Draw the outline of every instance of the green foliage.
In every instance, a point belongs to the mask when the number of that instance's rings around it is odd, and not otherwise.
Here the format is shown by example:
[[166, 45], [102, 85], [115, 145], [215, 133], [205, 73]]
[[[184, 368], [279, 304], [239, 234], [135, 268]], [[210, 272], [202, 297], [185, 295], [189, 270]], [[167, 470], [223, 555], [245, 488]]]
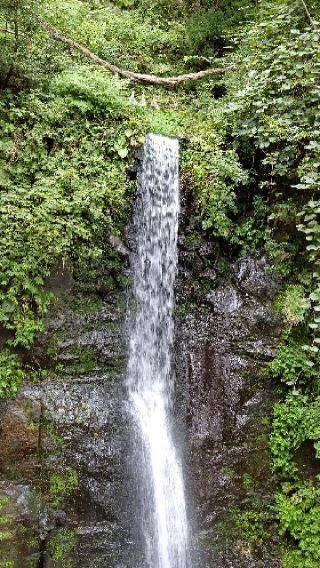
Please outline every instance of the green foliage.
[[7, 349], [0, 352], [0, 398], [13, 396], [17, 394], [18, 390], [26, 375], [24, 371], [21, 367], [20, 361], [18, 356], [12, 353]]
[[224, 0], [221, 2], [217, 2], [213, 7], [209, 1], [199, 10], [193, 12], [187, 20], [186, 25], [189, 50], [197, 56], [200, 52], [202, 57], [208, 62], [208, 58], [215, 56], [218, 53], [228, 44], [234, 33], [238, 32], [239, 22], [243, 26], [245, 22], [253, 15], [254, 2], [249, 1], [244, 4], [241, 0]]
[[75, 29], [77, 39], [103, 58], [117, 65], [137, 71], [145, 71], [159, 73], [167, 73], [175, 64], [178, 70], [183, 63], [181, 53], [184, 40], [184, 26], [174, 22], [168, 23], [167, 18], [159, 18], [150, 7], [146, 10], [139, 6], [131, 5], [129, 10], [122, 10], [110, 3], [106, 3], [98, 10], [91, 10], [88, 4], [74, 0], [64, 3], [59, 0], [52, 0], [47, 8], [45, 17], [50, 21], [62, 29], [71, 37], [75, 35]]
[[28, 95], [18, 102], [10, 97], [2, 103], [0, 150], [0, 159], [2, 166], [2, 190], [0, 226], [0, 248], [2, 260], [0, 274], [0, 321], [16, 334], [11, 344], [29, 347], [37, 333], [42, 330], [42, 320], [52, 296], [45, 291], [44, 286], [51, 267], [62, 257], [70, 257], [87, 242], [91, 242], [91, 249], [89, 253], [92, 257], [101, 256], [101, 249], [98, 243], [107, 228], [111, 231], [115, 226], [112, 218], [121, 219], [124, 195], [129, 185], [126, 177], [125, 166], [118, 148], [126, 148], [129, 142], [121, 121], [117, 121], [121, 108], [125, 115], [127, 102], [122, 95], [122, 88], [116, 80], [107, 77], [97, 71], [90, 78], [86, 70], [80, 69], [60, 75], [52, 82], [50, 95]]
[[[10, 340], [0, 357], [0, 396], [14, 396], [25, 375], [17, 356], [7, 348], [30, 348], [43, 326], [44, 316], [53, 299], [46, 286], [51, 268], [62, 261], [72, 267], [79, 290], [85, 286], [92, 306], [96, 306], [95, 284], [100, 270], [110, 291], [117, 289], [117, 260], [105, 250], [108, 233], [120, 234], [129, 214], [131, 184], [126, 171], [147, 130], [183, 138], [182, 185], [195, 196], [195, 212], [204, 229], [227, 244], [248, 251], [264, 245], [273, 264], [288, 284], [276, 303], [289, 330], [283, 337], [276, 359], [269, 365], [269, 376], [282, 382], [287, 394], [275, 408], [271, 446], [275, 473], [286, 483], [276, 500], [281, 533], [291, 539], [285, 562], [287, 568], [315, 568], [318, 559], [319, 494], [316, 485], [300, 481], [294, 453], [305, 440], [312, 440], [319, 451], [319, 388], [320, 264], [319, 195], [320, 131], [319, 116], [320, 91], [317, 76], [320, 69], [319, 30], [310, 26], [301, 2], [290, 0], [256, 2], [193, 0], [163, 0], [69, 1], [53, 0], [47, 3], [0, 0], [0, 41], [0, 70], [2, 94], [0, 100], [0, 322], [10, 333]], [[191, 83], [173, 92], [135, 85], [136, 98], [144, 94], [149, 104], [155, 93], [161, 109], [128, 104], [133, 85], [85, 62], [75, 50], [67, 50], [38, 28], [38, 14], [105, 59], [129, 69], [169, 75], [214, 64], [234, 66], [223, 78], [214, 76], [198, 84]], [[77, 488], [78, 478], [69, 467], [64, 474], [53, 474], [50, 484], [51, 499], [57, 504]], [[264, 524], [258, 509], [243, 511], [239, 526], [255, 544], [267, 538]], [[52, 554], [55, 560], [67, 562], [63, 550], [68, 549], [68, 537], [59, 532]], [[89, 369], [94, 363], [87, 352], [79, 363]], [[310, 1], [310, 9], [315, 18], [319, 13], [319, 3]]]
[[312, 269], [311, 288], [309, 298], [312, 310], [312, 321], [309, 321], [310, 334], [312, 335], [312, 346], [308, 348], [313, 353], [319, 353], [320, 337], [320, 273], [319, 269], [320, 265], [320, 226], [319, 222], [320, 216], [320, 201], [313, 199], [307, 203], [299, 214], [300, 222], [297, 227], [301, 231], [305, 234], [307, 243], [306, 248], [309, 262]]
[[[281, 344], [277, 352], [276, 358], [269, 364], [268, 369], [270, 374], [273, 378], [277, 378], [284, 382], [287, 386], [292, 387], [307, 383], [312, 379], [318, 377], [318, 369], [314, 362], [310, 360], [310, 359], [303, 347], [303, 345], [298, 341], [291, 341], [287, 344]], [[318, 359], [317, 362], [319, 364]]]
[[[193, 106], [189, 109], [190, 117], [186, 129], [187, 134], [190, 140], [189, 145], [183, 156], [185, 173], [187, 183], [191, 183], [195, 196], [199, 215], [204, 229], [209, 229], [214, 235], [228, 239], [232, 238], [233, 223], [231, 217], [238, 211], [237, 200], [235, 190], [239, 185], [247, 183], [247, 174], [241, 167], [237, 154], [232, 148], [225, 148], [226, 124], [221, 107], [207, 107], [204, 113], [203, 108], [196, 108], [196, 104], [193, 100]], [[206, 97], [202, 102], [210, 104]], [[191, 118], [194, 112], [196, 118]]]
[[267, 244], [273, 241], [270, 250], [281, 271], [288, 272], [286, 265], [293, 253], [306, 250], [297, 229], [301, 230], [297, 215], [319, 186], [318, 164], [320, 139], [319, 117], [316, 109], [320, 102], [320, 92], [315, 77], [320, 65], [318, 45], [318, 32], [309, 26], [301, 5], [295, 2], [266, 2], [259, 5], [257, 22], [245, 28], [244, 36], [239, 38], [239, 47], [235, 56], [236, 65], [235, 72], [226, 77], [229, 92], [224, 109], [240, 154], [247, 164], [251, 159], [254, 165], [251, 169], [251, 184], [254, 180], [254, 194], [259, 193], [267, 205], [270, 233], [264, 233]]
[[268, 206], [261, 196], [255, 195], [252, 199], [250, 215], [243, 215], [237, 223], [233, 225], [233, 233], [230, 239], [232, 243], [240, 245], [244, 252], [255, 250], [255, 249], [269, 238], [270, 232], [266, 224], [266, 219], [268, 211]]
[[294, 479], [298, 479], [298, 470], [293, 458], [295, 452], [304, 441], [309, 440], [313, 440], [318, 453], [320, 434], [320, 398], [316, 397], [314, 401], [304, 394], [293, 393], [288, 395], [284, 402], [278, 403], [275, 407], [274, 412], [273, 429], [271, 437], [271, 447], [273, 455], [273, 464], [274, 470], [280, 474], [283, 478]]
[[[12, 524], [12, 520], [5, 512], [6, 507], [11, 503], [7, 497], [0, 497], [0, 514], [1, 512], [0, 521], [0, 543], [4, 542], [9, 541], [13, 538], [14, 534], [11, 526]], [[5, 566], [5, 563], [2, 564]], [[9, 562], [8, 565], [9, 568]], [[1, 567], [1, 562], [0, 565]]]
[[312, 485], [301, 484], [292, 493], [292, 489], [287, 488], [289, 494], [279, 493], [276, 498], [280, 525], [281, 534], [287, 534], [298, 543], [298, 548], [290, 545], [284, 559], [284, 568], [315, 568], [319, 567], [320, 555], [319, 543], [320, 539], [320, 488]]
[[277, 301], [277, 307], [283, 317], [285, 322], [289, 327], [296, 326], [304, 322], [306, 318], [307, 313], [310, 308], [310, 301], [306, 296], [304, 287], [301, 285], [293, 284], [288, 286], [284, 292], [279, 297]]
[[[271, 446], [274, 470], [284, 481], [281, 492], [276, 495], [276, 508], [279, 521], [281, 534], [288, 536], [291, 542], [284, 557], [284, 568], [316, 568], [319, 562], [320, 508], [320, 499], [319, 478], [314, 482], [301, 480], [299, 470], [294, 458], [301, 445], [306, 441], [313, 441], [316, 453], [316, 457], [320, 459], [320, 398], [317, 397], [313, 400], [306, 395], [294, 393], [287, 396], [285, 401], [276, 405], [274, 413], [273, 428], [271, 439]], [[292, 543], [294, 540], [297, 544], [295, 547]]]
[[235, 102], [231, 103], [229, 111], [238, 111], [238, 118], [236, 126], [236, 134], [246, 139], [265, 152], [263, 163], [266, 174], [264, 183], [272, 190], [278, 179], [286, 178], [286, 184], [291, 181], [295, 185], [296, 175], [301, 179], [307, 167], [311, 170], [308, 178], [304, 177], [304, 187], [299, 189], [311, 189], [315, 187], [317, 174], [313, 166], [314, 158], [318, 151], [317, 132], [318, 119], [316, 108], [320, 94], [314, 76], [320, 66], [319, 53], [317, 48], [318, 36], [316, 31], [301, 24], [301, 18], [294, 5], [277, 5], [271, 2], [262, 7], [262, 21], [254, 26], [243, 41], [241, 54], [243, 58], [239, 71], [245, 75], [241, 90], [237, 89], [234, 93]]
[[251, 510], [249, 509], [238, 514], [235, 518], [235, 524], [247, 541], [256, 545], [260, 545], [267, 540], [271, 536], [265, 525], [270, 521], [270, 514], [266, 516], [266, 511]]
[[35, 55], [31, 40], [33, 34], [37, 25], [37, 17], [39, 8], [42, 4], [33, 0], [0, 0], [0, 88], [7, 88], [10, 84], [16, 86], [24, 86], [29, 79], [32, 72], [35, 73]]
[[[320, 68], [319, 45], [319, 31], [309, 25], [302, 3], [269, 1], [259, 4], [256, 22], [246, 27], [243, 35], [239, 34], [236, 56], [237, 68], [226, 79], [228, 90], [224, 108], [238, 152], [247, 168], [251, 161], [247, 192], [259, 196], [265, 212], [260, 217], [260, 226], [254, 207], [246, 211], [248, 217], [245, 222], [249, 226], [263, 228], [254, 245], [264, 242], [270, 258], [278, 272], [290, 282], [278, 299], [277, 305], [288, 330], [284, 335], [275, 359], [269, 366], [270, 377], [282, 381], [289, 392], [283, 401], [275, 406], [270, 444], [272, 452], [274, 472], [292, 488], [286, 493], [288, 486], [284, 485], [276, 500], [276, 506], [281, 532], [288, 540], [284, 564], [288, 568], [315, 568], [319, 563], [319, 493], [317, 481], [311, 483], [300, 479], [295, 453], [305, 441], [313, 441], [315, 448], [319, 448], [319, 353], [318, 340], [320, 303], [319, 288], [319, 167], [320, 127], [318, 109], [320, 101], [319, 85], [315, 78]], [[246, 249], [247, 235], [238, 230], [240, 222], [236, 221], [235, 234], [239, 234]], [[311, 3], [311, 11], [320, 7]]]
[[220, 146], [214, 143], [209, 139], [207, 145], [202, 144], [197, 147], [193, 143], [186, 157], [189, 163], [189, 169], [202, 218], [203, 228], [207, 229], [210, 228], [214, 235], [223, 237], [227, 239], [231, 237], [232, 225], [230, 214], [237, 212], [236, 197], [234, 189], [241, 181], [246, 179], [238, 163], [235, 153], [231, 150], [225, 150]]

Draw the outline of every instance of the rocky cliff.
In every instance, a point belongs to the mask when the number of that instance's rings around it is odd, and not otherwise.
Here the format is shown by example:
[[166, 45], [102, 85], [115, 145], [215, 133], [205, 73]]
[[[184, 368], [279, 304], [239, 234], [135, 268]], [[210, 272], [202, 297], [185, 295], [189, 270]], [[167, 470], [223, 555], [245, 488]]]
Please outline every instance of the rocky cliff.
[[[119, 287], [98, 289], [100, 301], [92, 304], [85, 292], [75, 300], [75, 282], [68, 271], [58, 268], [48, 284], [58, 298], [47, 317], [46, 330], [32, 353], [25, 355], [47, 370], [46, 378], [25, 384], [16, 399], [1, 403], [1, 485], [2, 529], [9, 533], [0, 550], [1, 562], [11, 562], [14, 567], [60, 568], [126, 568], [138, 566], [139, 546], [135, 543], [134, 486], [130, 474], [130, 431], [123, 377], [126, 351], [126, 293]], [[267, 441], [270, 412], [276, 394], [261, 374], [264, 364], [273, 357], [280, 333], [280, 322], [273, 309], [273, 301], [280, 284], [269, 272], [264, 255], [248, 255], [238, 258], [222, 254], [216, 243], [205, 240], [189, 226], [181, 230], [179, 271], [177, 289], [175, 366], [176, 370], [176, 434], [184, 451], [187, 490], [192, 527], [195, 566], [211, 568], [275, 568], [279, 566], [276, 557], [277, 544], [272, 535], [272, 521], [267, 519], [272, 492]]]

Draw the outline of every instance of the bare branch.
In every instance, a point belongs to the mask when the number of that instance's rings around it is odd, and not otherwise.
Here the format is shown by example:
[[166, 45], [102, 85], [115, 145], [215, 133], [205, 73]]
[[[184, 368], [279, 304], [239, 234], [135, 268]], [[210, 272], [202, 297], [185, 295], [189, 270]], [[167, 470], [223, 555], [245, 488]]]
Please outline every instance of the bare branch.
[[4, 29], [0, 28], [0, 33], [8, 33], [14, 35], [15, 35], [15, 32], [11, 31], [7, 29]]
[[120, 68], [101, 58], [77, 42], [66, 37], [57, 29], [50, 25], [45, 21], [41, 21], [40, 23], [43, 29], [55, 39], [77, 50], [97, 64], [107, 69], [114, 74], [124, 77], [130, 80], [142, 83], [167, 86], [173, 86], [191, 80], [197, 80], [211, 75], [224, 73], [229, 70], [232, 66], [221, 68], [211, 68], [197, 72], [171, 77], [162, 77], [151, 74], [145, 74], [133, 72]]
[[305, 1], [306, 0], [301, 0], [306, 14], [311, 26], [314, 28], [316, 27], [315, 22], [312, 17], [309, 10], [307, 5]]

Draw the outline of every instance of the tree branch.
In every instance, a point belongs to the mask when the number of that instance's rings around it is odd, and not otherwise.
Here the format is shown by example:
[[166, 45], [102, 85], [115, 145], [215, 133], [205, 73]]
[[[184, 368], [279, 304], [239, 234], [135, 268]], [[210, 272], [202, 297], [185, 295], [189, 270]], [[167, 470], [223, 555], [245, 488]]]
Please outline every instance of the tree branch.
[[7, 29], [0, 28], [0, 33], [6, 33], [10, 34], [15, 35], [15, 32], [11, 31]]
[[104, 67], [114, 74], [124, 77], [130, 80], [142, 83], [167, 86], [173, 86], [191, 80], [196, 80], [215, 74], [224, 73], [233, 66], [229, 66], [224, 68], [211, 68], [197, 72], [171, 77], [162, 77], [150, 74], [145, 74], [133, 72], [118, 67], [101, 58], [77, 42], [66, 37], [57, 29], [45, 22], [41, 20], [40, 25], [53, 38], [77, 50], [97, 64]]
[[305, 1], [306, 0], [301, 0], [306, 14], [311, 26], [314, 28], [316, 27], [315, 23], [311, 15], [307, 5]]

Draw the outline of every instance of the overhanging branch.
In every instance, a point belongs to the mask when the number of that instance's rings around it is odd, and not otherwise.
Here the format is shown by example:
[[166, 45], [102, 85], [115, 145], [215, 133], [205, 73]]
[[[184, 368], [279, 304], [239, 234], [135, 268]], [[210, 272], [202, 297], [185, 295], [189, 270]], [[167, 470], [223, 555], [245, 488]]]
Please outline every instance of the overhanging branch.
[[210, 68], [198, 72], [180, 75], [172, 77], [162, 77], [151, 74], [145, 74], [133, 72], [125, 69], [120, 68], [101, 58], [79, 43], [65, 36], [57, 29], [44, 21], [40, 22], [42, 28], [53, 38], [75, 49], [95, 63], [107, 69], [112, 73], [128, 79], [134, 81], [146, 84], [162, 85], [168, 87], [177, 85], [190, 80], [197, 80], [211, 75], [224, 73], [229, 70], [232, 66], [221, 68]]

